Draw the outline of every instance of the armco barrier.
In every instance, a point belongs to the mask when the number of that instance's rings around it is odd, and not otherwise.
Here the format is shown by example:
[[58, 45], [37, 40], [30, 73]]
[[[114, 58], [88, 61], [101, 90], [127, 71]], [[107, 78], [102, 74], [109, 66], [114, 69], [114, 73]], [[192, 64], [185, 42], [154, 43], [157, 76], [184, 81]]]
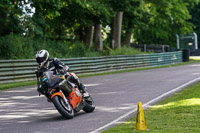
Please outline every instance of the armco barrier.
[[[70, 72], [74, 72], [79, 75], [84, 74], [101, 72], [118, 70], [123, 69], [135, 68], [142, 67], [156, 66], [169, 64], [173, 64], [177, 63], [182, 62], [182, 53], [183, 52], [179, 51], [178, 52], [174, 52], [158, 53], [152, 54], [130, 55], [124, 55], [112, 56], [90, 57], [75, 58], [59, 59], [63, 62], [70, 67]], [[37, 65], [34, 59], [25, 59], [23, 60], [0, 60], [0, 84], [2, 83], [6, 83], [20, 81], [34, 80], [36, 79], [35, 75], [35, 71], [37, 67]]]

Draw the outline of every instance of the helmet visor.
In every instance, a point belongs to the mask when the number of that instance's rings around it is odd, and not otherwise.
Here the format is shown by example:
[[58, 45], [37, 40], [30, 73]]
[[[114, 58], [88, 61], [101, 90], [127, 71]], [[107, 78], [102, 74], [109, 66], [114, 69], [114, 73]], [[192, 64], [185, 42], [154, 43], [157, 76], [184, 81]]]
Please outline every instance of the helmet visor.
[[38, 64], [44, 63], [43, 62], [47, 59], [45, 57], [37, 57], [36, 60]]
[[45, 63], [43, 62], [47, 61], [47, 57], [48, 59], [47, 54], [46, 52], [45, 55], [42, 57], [37, 57], [36, 60], [38, 64]]

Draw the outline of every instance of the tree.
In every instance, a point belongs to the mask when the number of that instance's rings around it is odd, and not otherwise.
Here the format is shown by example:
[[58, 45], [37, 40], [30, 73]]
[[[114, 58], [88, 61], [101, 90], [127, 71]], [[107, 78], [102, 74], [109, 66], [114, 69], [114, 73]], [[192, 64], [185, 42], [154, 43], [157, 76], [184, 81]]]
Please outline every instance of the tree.
[[111, 47], [114, 48], [121, 48], [121, 34], [122, 24], [123, 16], [123, 12], [126, 7], [128, 3], [128, 1], [112, 0], [108, 0], [108, 3], [112, 9], [113, 9], [115, 13], [114, 12], [115, 16], [114, 15], [113, 20], [111, 26]]
[[4, 36], [9, 34], [12, 33], [19, 34], [23, 33], [23, 26], [21, 25], [20, 18], [22, 16], [23, 12], [21, 7], [23, 3], [23, 0], [1, 0], [0, 3], [0, 18], [1, 16], [0, 23], [1, 26], [0, 31], [0, 36]]
[[189, 21], [190, 22], [194, 24], [195, 26], [194, 30], [197, 34], [198, 38], [198, 42], [200, 42], [200, 21], [199, 17], [200, 19], [199, 13], [200, 15], [200, 3], [196, 5], [190, 9], [190, 13], [192, 17]]
[[[51, 36], [57, 39], [66, 39], [67, 36], [72, 36], [73, 39], [77, 39], [81, 42], [82, 42], [87, 46], [91, 46], [93, 38], [101, 37], [99, 33], [95, 33], [93, 29], [96, 29], [95, 25], [99, 27], [99, 29], [101, 24], [102, 25], [103, 25], [109, 21], [111, 13], [111, 8], [108, 7], [104, 1], [94, 0], [88, 0], [84, 1], [80, 0], [70, 0], [56, 1], [52, 0], [48, 1], [36, 0], [32, 0], [33, 2], [32, 6], [36, 8], [36, 11], [33, 17], [33, 19], [35, 23], [36, 28], [34, 29], [41, 29], [39, 33], [43, 33], [40, 35], [47, 36]], [[102, 42], [96, 41], [95, 41], [95, 48], [99, 47], [99, 48], [95, 50], [102, 50], [101, 46], [96, 46], [97, 45], [102, 45]], [[101, 28], [100, 30], [96, 30], [96, 31], [101, 32]], [[97, 40], [101, 40], [103, 39], [99, 39]]]
[[188, 10], [189, 6], [195, 3], [196, 3], [196, 1], [190, 0], [187, 1], [183, 0], [174, 0], [172, 1], [162, 0], [158, 2], [154, 0], [145, 0], [147, 5], [149, 8], [151, 14], [152, 14], [147, 24], [149, 28], [148, 29], [140, 27], [138, 28], [134, 31], [134, 35], [138, 42], [141, 43], [145, 43], [150, 44], [148, 43], [161, 44], [167, 44], [173, 46], [175, 46], [176, 42], [176, 38], [175, 35], [178, 34], [185, 34], [193, 32], [194, 25], [186, 20], [191, 19], [191, 15], [190, 15]]
[[102, 32], [101, 34], [101, 25], [99, 24], [95, 24], [94, 27], [94, 40], [95, 50], [98, 51], [102, 51], [103, 49]]
[[[35, 34], [36, 37], [45, 37], [43, 38], [49, 37], [56, 36], [54, 35], [55, 29], [59, 23], [55, 18], [61, 15], [60, 14], [59, 10], [63, 7], [63, 4], [61, 0], [50, 0], [46, 1], [40, 0], [31, 0], [31, 5], [34, 9], [35, 7], [35, 13], [33, 14], [32, 21], [32, 25], [33, 23], [32, 29], [29, 30], [33, 33], [31, 34]], [[56, 34], [58, 35], [61, 33], [59, 32]]]
[[116, 48], [120, 49], [121, 47], [121, 32], [122, 26], [123, 12], [118, 11], [117, 13], [116, 11], [116, 15], [113, 20], [113, 24], [112, 31], [113, 29], [112, 34], [112, 46], [115, 50]]
[[[111, 25], [111, 39], [111, 47], [118, 48], [122, 47], [121, 46], [121, 37], [124, 43], [128, 46], [130, 45], [130, 39], [132, 35], [134, 26], [141, 22], [140, 20], [139, 20], [142, 15], [142, 13], [140, 13], [143, 8], [142, 5], [142, 1], [140, 0], [127, 0], [123, 1], [117, 0], [109, 0], [109, 3], [115, 12], [116, 15], [115, 16], [113, 19], [113, 23]], [[122, 38], [121, 36], [122, 33]]]
[[112, 14], [112, 10], [107, 4], [104, 0], [103, 1], [95, 0], [88, 0], [80, 4], [81, 7], [77, 17], [81, 20], [77, 21], [79, 24], [79, 31], [80, 41], [84, 42], [87, 46], [88, 43], [90, 47], [92, 44], [92, 39], [93, 39], [95, 50], [97, 50], [98, 51], [103, 49], [103, 43], [101, 29], [102, 26], [100, 25], [107, 25], [108, 22], [110, 22]]
[[130, 43], [134, 28], [141, 26], [141, 28], [143, 24], [144, 26], [146, 22], [145, 21], [143, 18], [145, 15], [145, 18], [148, 14], [148, 12], [146, 10], [145, 5], [143, 0], [130, 0], [129, 3], [124, 11], [123, 24], [123, 33], [122, 37], [123, 43], [124, 44], [129, 47], [130, 45]]

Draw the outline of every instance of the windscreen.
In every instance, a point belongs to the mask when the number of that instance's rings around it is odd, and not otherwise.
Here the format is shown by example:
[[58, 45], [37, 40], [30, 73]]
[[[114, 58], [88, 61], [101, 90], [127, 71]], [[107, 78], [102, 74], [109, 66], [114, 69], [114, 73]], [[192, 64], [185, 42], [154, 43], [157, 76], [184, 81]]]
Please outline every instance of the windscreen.
[[59, 81], [59, 76], [57, 75], [53, 75], [53, 71], [47, 70], [49, 71], [44, 72], [44, 73], [41, 77], [41, 82], [47, 84], [49, 88], [50, 87], [54, 87]]

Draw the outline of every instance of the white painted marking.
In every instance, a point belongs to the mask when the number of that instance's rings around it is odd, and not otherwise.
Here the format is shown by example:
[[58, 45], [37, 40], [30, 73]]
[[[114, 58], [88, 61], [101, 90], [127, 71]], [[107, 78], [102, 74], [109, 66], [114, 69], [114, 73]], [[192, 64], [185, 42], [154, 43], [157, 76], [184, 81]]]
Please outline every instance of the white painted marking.
[[[150, 107], [150, 105], [162, 98], [169, 95], [169, 94], [173, 94], [173, 93], [178, 91], [186, 87], [199, 81], [200, 81], [200, 77], [197, 78], [192, 80], [178, 87], [163, 94], [151, 100], [143, 105], [143, 109], [145, 107]], [[137, 110], [137, 108], [131, 108], [134, 109], [130, 111], [114, 120], [103, 126], [91, 132], [88, 133], [100, 133], [100, 131], [112, 125], [119, 123], [120, 120], [127, 117], [128, 116], [136, 112]]]
[[87, 87], [94, 86], [99, 86], [99, 84], [83, 84]]
[[195, 65], [191, 65], [189, 66], [196, 67], [200, 67], [200, 64], [193, 64]]
[[191, 73], [194, 75], [200, 75], [200, 73]]
[[107, 95], [116, 94], [114, 95], [118, 94], [127, 93], [124, 91], [121, 91], [117, 92], [110, 92], [98, 93], [92, 95]]

